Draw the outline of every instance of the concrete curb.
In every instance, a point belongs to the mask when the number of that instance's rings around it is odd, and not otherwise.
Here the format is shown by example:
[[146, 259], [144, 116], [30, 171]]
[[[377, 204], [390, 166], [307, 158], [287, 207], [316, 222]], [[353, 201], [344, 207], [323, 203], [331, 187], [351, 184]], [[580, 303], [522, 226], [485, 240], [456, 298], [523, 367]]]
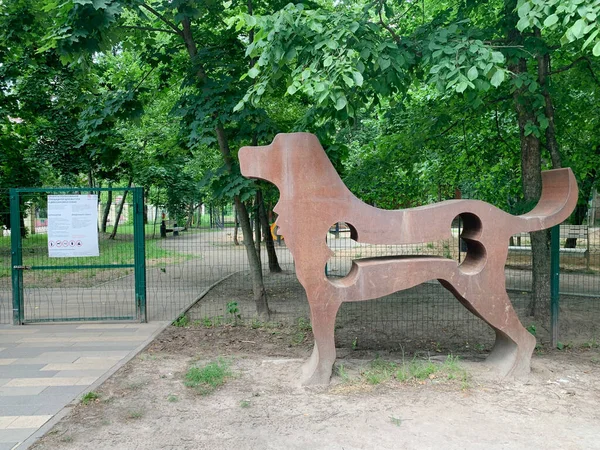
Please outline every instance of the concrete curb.
[[184, 308], [177, 314], [173, 320], [175, 320], [184, 315], [190, 310], [204, 297], [214, 288], [218, 285], [234, 275], [244, 272], [242, 269], [241, 271], [237, 271], [225, 276], [214, 283], [201, 292], [195, 300], [188, 306]]

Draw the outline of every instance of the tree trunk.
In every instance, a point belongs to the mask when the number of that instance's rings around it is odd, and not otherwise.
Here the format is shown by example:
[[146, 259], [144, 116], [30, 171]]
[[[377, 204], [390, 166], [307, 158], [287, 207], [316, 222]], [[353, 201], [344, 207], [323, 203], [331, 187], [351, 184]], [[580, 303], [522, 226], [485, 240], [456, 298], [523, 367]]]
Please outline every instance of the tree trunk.
[[188, 215], [185, 227], [187, 229], [192, 227], [193, 223], [193, 218], [195, 210], [194, 205], [194, 201], [190, 202], [188, 210]]
[[233, 241], [236, 246], [239, 246], [238, 233], [239, 227], [239, 223], [237, 211], [237, 208], [234, 207], [234, 224], [235, 222], [234, 228], [234, 232]]
[[[115, 219], [115, 221], [112, 233], [110, 234], [109, 239], [114, 240], [117, 234], [118, 227], [121, 215], [122, 215], [123, 207], [125, 203], [128, 191], [129, 190], [125, 190], [123, 194], [122, 200], [119, 205], [118, 208]], [[128, 188], [130, 188], [132, 184], [132, 177], [130, 177], [128, 184]]]
[[238, 196], [234, 197], [235, 206], [238, 211], [238, 216], [240, 219], [240, 224], [244, 238], [243, 240], [249, 262], [253, 285], [254, 300], [256, 304], [258, 316], [268, 321], [270, 313], [268, 306], [266, 291], [264, 285], [261, 266], [256, 253], [252, 237], [252, 232], [248, 212], [244, 204]]
[[[529, 101], [524, 95], [524, 87], [513, 92], [520, 135], [522, 182], [524, 197], [525, 201], [534, 204], [540, 197], [542, 188], [541, 169], [541, 157], [540, 140], [532, 133], [526, 135], [525, 130], [528, 123], [536, 124], [536, 118], [534, 112], [529, 106]], [[549, 316], [550, 306], [550, 236], [549, 229], [531, 233], [532, 261], [532, 292], [528, 308], [529, 314], [545, 321]], [[527, 72], [526, 60], [521, 58], [510, 69], [516, 74]]]
[[[108, 190], [107, 194], [108, 194], [107, 202], [104, 208], [103, 213], [101, 225], [101, 231], [102, 233], [106, 233], [108, 217], [109, 217], [112, 201], [113, 191]], [[109, 183], [109, 188], [111, 188], [113, 183]]]
[[258, 259], [262, 270], [261, 246], [261, 230], [259, 214], [259, 203], [258, 201], [259, 195], [257, 191], [255, 198], [254, 211], [254, 239], [255, 247]]
[[257, 193], [258, 208], [259, 208], [258, 212], [263, 232], [265, 244], [267, 250], [269, 269], [270, 273], [280, 273], [282, 270], [279, 265], [272, 234], [270, 228], [265, 206], [264, 199], [260, 189]]
[[[558, 142], [556, 138], [555, 119], [555, 112], [549, 89], [550, 78], [548, 76], [550, 69], [550, 55], [547, 53], [538, 57], [538, 81], [543, 90], [543, 94], [545, 101], [545, 106], [544, 111], [545, 115], [548, 120], [548, 126], [545, 131], [546, 145], [551, 156], [552, 164], [553, 169], [557, 169], [562, 167], [562, 162]], [[541, 33], [539, 29], [536, 29], [536, 35]]]
[[[244, 242], [252, 276], [253, 284], [253, 292], [258, 314], [261, 318], [268, 320], [270, 314], [262, 274], [262, 269], [255, 252], [250, 222], [247, 209], [239, 197], [235, 195], [234, 200], [241, 226], [244, 238]], [[189, 17], [184, 17], [181, 22], [182, 26], [182, 36], [192, 63], [196, 68], [196, 76], [200, 84], [205, 84], [207, 80], [207, 75], [200, 61], [197, 60], [198, 53], [191, 28], [191, 22]], [[231, 174], [233, 167], [233, 158], [230, 151], [226, 134], [222, 123], [217, 120], [215, 131], [219, 148], [227, 169]]]

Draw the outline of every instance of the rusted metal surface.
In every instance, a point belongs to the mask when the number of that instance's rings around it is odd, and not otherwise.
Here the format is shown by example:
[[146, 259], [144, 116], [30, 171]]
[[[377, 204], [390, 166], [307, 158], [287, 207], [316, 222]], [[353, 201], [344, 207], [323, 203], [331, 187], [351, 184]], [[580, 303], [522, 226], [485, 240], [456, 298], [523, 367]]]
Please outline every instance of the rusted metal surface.
[[[520, 375], [529, 372], [531, 356], [536, 344], [535, 338], [522, 326], [506, 293], [504, 268], [510, 235], [548, 228], [565, 220], [576, 206], [578, 192], [576, 181], [570, 168], [543, 172], [543, 191], [539, 203], [531, 212], [520, 216], [513, 216], [487, 203], [476, 200], [450, 200], [426, 206], [401, 210], [383, 210], [367, 205], [352, 194], [341, 180], [316, 137], [308, 133], [278, 134], [270, 146], [243, 147], [239, 153], [242, 174], [247, 177], [263, 179], [276, 185], [280, 192], [280, 199], [274, 210], [278, 215], [277, 226], [294, 258], [297, 276], [306, 291], [310, 307], [315, 343], [312, 355], [303, 368], [303, 385], [328, 384], [335, 360], [334, 329], [336, 314], [342, 302], [370, 300], [412, 287], [428, 280], [437, 279], [470, 311], [492, 327], [496, 335], [495, 344], [487, 360], [503, 375]], [[332, 280], [325, 275], [325, 266], [332, 253], [326, 244], [326, 235], [331, 225], [337, 222], [345, 222], [351, 228], [351, 237], [360, 243], [381, 244], [419, 244], [451, 238], [451, 223], [460, 214], [464, 225], [461, 236], [467, 245], [467, 256], [461, 263], [441, 257], [405, 256], [374, 258], [354, 260], [350, 273], [342, 279]]]

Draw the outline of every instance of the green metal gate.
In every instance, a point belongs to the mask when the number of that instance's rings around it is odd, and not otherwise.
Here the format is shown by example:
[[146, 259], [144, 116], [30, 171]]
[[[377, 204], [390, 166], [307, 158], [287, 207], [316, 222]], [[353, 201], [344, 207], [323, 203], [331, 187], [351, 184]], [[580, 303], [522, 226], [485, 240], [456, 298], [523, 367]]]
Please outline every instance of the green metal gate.
[[[125, 320], [147, 322], [144, 225], [144, 196], [142, 187], [128, 188], [18, 188], [10, 190], [11, 252], [13, 310], [13, 321], [15, 325], [36, 322], [105, 321]], [[120, 201], [106, 203], [107, 217], [119, 218], [111, 226], [119, 231], [113, 239], [109, 239], [107, 234], [98, 233], [98, 242], [94, 242], [95, 231], [80, 239], [53, 240], [49, 233], [48, 196], [53, 194], [52, 203], [61, 199], [70, 204], [71, 215], [60, 216], [55, 223], [67, 223], [70, 219], [74, 230], [82, 223], [89, 227], [92, 219], [104, 212], [99, 201], [110, 194], [121, 193]], [[87, 197], [88, 207], [86, 211], [92, 211], [92, 202], [97, 201], [96, 212], [83, 214], [78, 209], [76, 195]], [[77, 255], [77, 250], [89, 242], [93, 248], [97, 243], [96, 254]], [[58, 255], [56, 245], [70, 251]], [[131, 205], [125, 203], [129, 192], [133, 201]], [[56, 224], [53, 229], [56, 234]]]

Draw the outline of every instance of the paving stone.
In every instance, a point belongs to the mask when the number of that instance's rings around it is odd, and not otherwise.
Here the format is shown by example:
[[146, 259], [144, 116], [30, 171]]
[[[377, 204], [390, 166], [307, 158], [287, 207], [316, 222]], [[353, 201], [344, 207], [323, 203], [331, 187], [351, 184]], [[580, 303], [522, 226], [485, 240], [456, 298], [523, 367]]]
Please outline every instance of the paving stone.
[[[87, 371], [85, 370], [105, 371], [111, 368], [118, 360], [116, 359], [99, 359], [94, 362], [83, 363], [85, 362], [79, 362], [79, 359], [73, 363], [54, 363], [46, 365], [39, 370], [43, 373], [47, 371]], [[57, 374], [57, 376], [67, 376], [58, 374]]]
[[39, 364], [62, 363], [72, 363], [78, 360], [82, 357], [96, 357], [115, 358], [121, 359], [127, 355], [130, 351], [123, 351], [121, 347], [119, 351], [83, 350], [77, 352], [71, 351], [67, 352], [63, 351], [47, 352], [43, 352], [32, 358], [25, 358], [19, 359], [19, 364]]
[[10, 429], [0, 430], [0, 444], [7, 443], [14, 443], [16, 439], [17, 442], [22, 442], [34, 433], [36, 429], [27, 428], [29, 429]]
[[72, 342], [38, 342], [21, 342], [16, 346], [19, 348], [55, 348], [64, 350], [66, 348], [74, 346]]
[[[14, 379], [21, 378], [28, 378], [51, 377], [55, 376], [59, 371], [48, 371], [40, 372], [41, 369], [47, 365], [43, 364], [29, 364], [25, 365], [19, 364], [13, 364], [11, 365], [3, 366], [1, 372], [3, 378], [10, 378]], [[10, 385], [10, 382], [4, 384], [6, 385]]]
[[102, 363], [107, 362], [105, 363], [111, 362], [116, 363], [121, 360], [124, 356], [120, 357], [116, 356], [106, 357], [88, 357], [84, 356], [84, 357], [79, 358], [72, 364], [75, 366], [82, 364], [94, 364], [100, 362]]
[[10, 415], [8, 416], [0, 416], [0, 429], [7, 429], [9, 425], [13, 423], [16, 420], [18, 416]]
[[50, 349], [37, 347], [27, 348], [15, 346], [14, 347], [6, 348], [1, 354], [3, 358], [34, 358], [40, 355], [45, 352], [50, 351], [62, 351], [66, 350], [63, 347], [49, 348]]
[[28, 428], [38, 429], [52, 417], [52, 415], [32, 415], [28, 416], [19, 416], [11, 423], [5, 428], [9, 429], [13, 429]]
[[[83, 370], [72, 370], [60, 371], [53, 377], [76, 378], [74, 377], [85, 378], [90, 378], [94, 380], [98, 378], [104, 374], [110, 367], [105, 369]], [[52, 373], [50, 372], [41, 372], [44, 373]], [[80, 380], [80, 381], [81, 384], [84, 381]]]
[[[37, 414], [43, 405], [38, 404], [18, 405], [0, 405], [0, 416], [4, 416], [13, 415], [17, 416], [28, 415], [32, 415]], [[52, 414], [49, 412], [44, 412], [47, 410], [44, 410], [38, 413], [41, 414]]]
[[106, 348], [111, 351], [116, 351], [125, 349], [129, 349], [133, 350], [135, 348], [143, 342], [143, 339], [135, 342], [118, 342], [120, 341], [111, 342], [110, 345], [103, 346], [93, 342], [78, 342], [73, 344], [73, 348], [87, 348], [92, 347], [97, 349], [100, 354], [102, 348]]
[[[5, 386], [0, 387], [0, 403], [1, 405], [5, 397], [6, 398], [17, 396], [35, 396], [42, 392], [45, 388], [45, 386], [31, 386], [21, 387], [9, 386], [3, 385]], [[15, 381], [10, 379], [9, 384], [11, 381]]]
[[65, 398], [61, 397], [59, 402], [58, 400], [54, 403], [50, 404], [50, 403], [37, 406], [34, 412], [35, 415], [54, 415], [64, 408], [66, 404], [70, 403], [74, 399], [69, 397]]
[[88, 330], [109, 329], [124, 329], [128, 325], [124, 324], [83, 324], [85, 325], [81, 325], [77, 326], [77, 330]]
[[38, 397], [40, 398], [40, 402], [46, 402], [46, 400], [51, 400], [58, 397], [67, 397], [74, 398], [84, 390], [85, 390], [86, 386], [51, 386], [43, 390]]
[[20, 378], [12, 379], [1, 388], [0, 389], [7, 389], [13, 387], [31, 387], [42, 386], [46, 387], [55, 386], [74, 386], [80, 384], [81, 377], [38, 377], [34, 378]]
[[19, 442], [0, 442], [0, 450], [13, 450]]

